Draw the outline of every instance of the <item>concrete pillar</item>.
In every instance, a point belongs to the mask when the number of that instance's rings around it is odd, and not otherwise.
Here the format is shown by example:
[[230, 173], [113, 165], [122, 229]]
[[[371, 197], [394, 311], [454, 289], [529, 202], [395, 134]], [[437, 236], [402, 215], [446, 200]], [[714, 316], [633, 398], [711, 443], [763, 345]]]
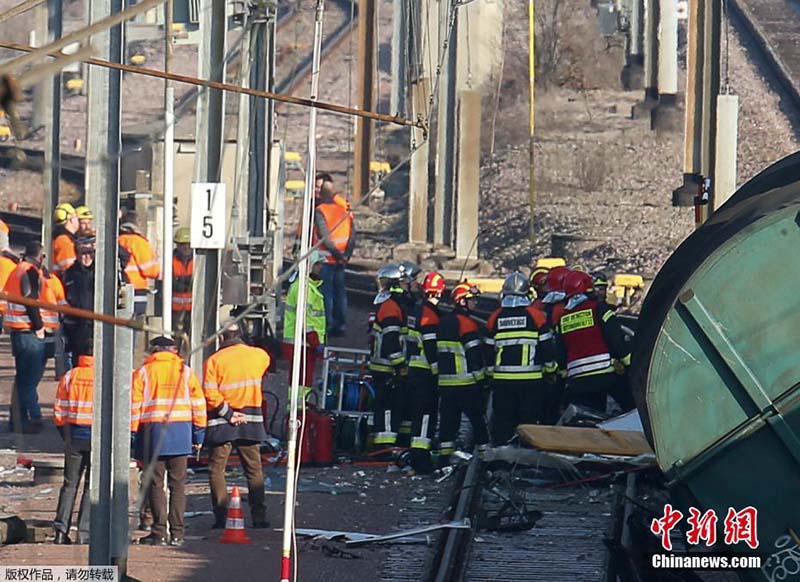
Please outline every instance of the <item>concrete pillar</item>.
[[408, 45], [408, 29], [405, 0], [393, 0], [393, 28], [391, 54], [391, 70], [392, 82], [390, 100], [390, 114], [406, 115], [406, 49]]
[[643, 0], [629, 0], [629, 27], [627, 43], [626, 62], [622, 72], [621, 79], [623, 87], [627, 90], [644, 89], [644, 39], [643, 35], [644, 13], [644, 7]]
[[[428, 177], [429, 161], [429, 141], [424, 139], [423, 130], [415, 127], [411, 129], [411, 146], [419, 148], [411, 155], [410, 166], [409, 189], [409, 242], [423, 244], [427, 242], [428, 223], [428, 201], [429, 181]], [[430, 88], [430, 78], [424, 77], [411, 86], [413, 104], [415, 112], [425, 111]]]
[[[456, 118], [455, 120], [457, 71], [457, 21], [449, 38], [445, 64], [440, 75], [438, 89], [438, 106], [435, 198], [434, 207], [434, 243], [452, 248], [453, 191], [455, 186], [454, 158]], [[441, 2], [439, 16], [441, 28], [441, 37], [446, 38], [451, 16], [449, 10], [459, 10], [455, 7], [449, 8], [449, 3]]]
[[459, 95], [459, 119], [458, 200], [456, 208], [456, 255], [458, 259], [477, 258], [478, 254], [477, 241], [479, 230], [480, 154], [481, 111], [482, 107], [481, 92], [473, 90], [462, 90]]
[[717, 99], [717, 121], [715, 168], [714, 172], [715, 182], [713, 189], [712, 212], [720, 208], [731, 196], [736, 191], [737, 185], [738, 105], [738, 95], [720, 95]]
[[651, 128], [658, 131], [677, 131], [681, 126], [681, 118], [676, 108], [678, 83], [677, 72], [678, 65], [677, 58], [677, 6], [675, 0], [664, 0], [659, 3], [660, 14], [658, 31], [659, 35], [658, 60], [658, 105], [653, 111], [651, 117]]
[[643, 64], [644, 100], [633, 107], [631, 115], [634, 119], [651, 118], [652, 109], [657, 105], [659, 92], [658, 85], [658, 59], [659, 45], [658, 38], [659, 0], [642, 0], [644, 11], [643, 40]]
[[692, 206], [702, 181], [701, 170], [702, 155], [703, 55], [704, 45], [702, 38], [705, 0], [694, 0], [689, 3], [686, 98], [685, 102], [685, 135], [683, 174], [683, 185], [673, 192], [673, 206]]

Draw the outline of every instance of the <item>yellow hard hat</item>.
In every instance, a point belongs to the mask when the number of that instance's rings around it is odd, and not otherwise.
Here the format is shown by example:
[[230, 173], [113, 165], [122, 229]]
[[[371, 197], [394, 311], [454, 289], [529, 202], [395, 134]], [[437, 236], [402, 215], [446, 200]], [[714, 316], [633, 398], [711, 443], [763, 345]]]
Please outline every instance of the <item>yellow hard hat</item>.
[[91, 210], [86, 205], [82, 205], [76, 208], [75, 207], [75, 212], [80, 219], [94, 219], [93, 214]]
[[174, 239], [175, 243], [190, 243], [191, 240], [190, 235], [190, 229], [186, 227], [181, 228], [177, 229]]
[[54, 221], [58, 224], [63, 224], [72, 216], [76, 215], [76, 210], [71, 204], [67, 203], [62, 203], [57, 206], [54, 210]]

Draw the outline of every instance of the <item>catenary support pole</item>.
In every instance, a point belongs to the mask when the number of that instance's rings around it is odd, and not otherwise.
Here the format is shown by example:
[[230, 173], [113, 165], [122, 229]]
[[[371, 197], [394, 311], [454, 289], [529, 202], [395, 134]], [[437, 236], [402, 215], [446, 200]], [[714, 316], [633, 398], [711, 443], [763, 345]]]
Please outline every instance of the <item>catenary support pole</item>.
[[406, 57], [407, 53], [406, 48], [409, 44], [406, 8], [406, 0], [393, 0], [393, 28], [391, 44], [391, 80], [390, 113], [405, 116], [406, 104]]
[[[359, 66], [358, 89], [358, 102], [361, 109], [369, 111], [373, 110], [375, 89], [375, 56], [376, 48], [375, 37], [376, 15], [376, 0], [360, 0], [358, 14], [358, 60]], [[356, 122], [352, 200], [356, 204], [370, 188], [370, 175], [369, 164], [371, 160], [373, 140], [371, 120], [358, 117]], [[313, 175], [308, 178], [313, 180]]]
[[[223, 90], [209, 89], [200, 94], [197, 105], [195, 182], [219, 182], [221, 178], [225, 111]], [[217, 249], [200, 249], [195, 253], [193, 277], [193, 308], [191, 314], [191, 334], [192, 346], [199, 346], [205, 338], [214, 334], [218, 326], [220, 253]], [[226, 40], [227, 13], [225, 0], [200, 0], [200, 21], [199, 76], [217, 81], [224, 81], [225, 73], [224, 61]], [[213, 342], [202, 350], [196, 351], [192, 357], [191, 366], [197, 374], [201, 373], [204, 360], [216, 350]]]
[[[162, 308], [163, 326], [165, 330], [172, 330], [173, 261], [174, 183], [174, 165], [175, 155], [174, 132], [175, 119], [174, 112], [174, 88], [171, 81], [165, 81], [165, 105], [164, 160], [162, 244]], [[172, 68], [173, 52], [172, 32], [173, 16], [173, 0], [167, 0], [164, 6], [165, 16], [164, 20], [165, 36], [165, 71], [169, 72]]]
[[438, 88], [438, 115], [434, 217], [434, 243], [452, 248], [453, 191], [455, 186], [454, 165], [456, 125], [457, 47], [457, 12], [457, 8], [448, 2], [441, 2], [440, 7], [440, 39], [447, 39], [447, 53]]
[[[88, 205], [94, 209], [97, 233], [95, 271], [94, 308], [96, 312], [113, 315], [117, 308], [117, 218], [119, 207], [119, 156], [121, 148], [120, 97], [121, 73], [115, 69], [90, 69], [88, 84], [88, 111], [86, 195]], [[94, 330], [95, 371], [90, 488], [91, 514], [89, 561], [91, 565], [125, 564], [127, 548], [112, 547], [112, 540], [117, 540], [122, 533], [127, 537], [127, 507], [124, 516], [116, 516], [114, 500], [123, 498], [121, 489], [112, 494], [112, 489], [127, 488], [127, 477], [124, 483], [115, 483], [114, 454], [129, 456], [129, 426], [119, 435], [121, 411], [114, 411], [115, 391], [116, 342], [114, 327], [104, 324], [95, 324]], [[92, 40], [99, 56], [113, 62], [121, 62], [123, 53], [122, 25], [116, 25], [95, 35]], [[90, 25], [121, 11], [123, 0], [90, 0]]]
[[721, 0], [706, 0], [704, 4], [704, 13], [702, 34], [703, 50], [703, 69], [702, 73], [703, 83], [701, 172], [702, 176], [710, 181], [711, 191], [708, 204], [700, 205], [696, 208], [696, 227], [703, 224], [714, 207], [713, 199], [716, 179], [714, 173], [716, 166], [716, 142], [717, 98], [720, 92], [721, 19]]
[[459, 157], [458, 170], [458, 193], [456, 219], [456, 256], [460, 259], [477, 259], [478, 253], [480, 173], [480, 146], [482, 98], [480, 91], [474, 90], [462, 90], [459, 94], [459, 134], [458, 153]]
[[[43, 180], [45, 193], [43, 203], [42, 241], [46, 253], [50, 253], [52, 248], [53, 230], [52, 218], [54, 208], [59, 204], [60, 190], [60, 174], [61, 166], [60, 149], [61, 119], [60, 115], [61, 103], [61, 73], [56, 73], [51, 80], [43, 82], [43, 99], [46, 107], [44, 120], [46, 125], [43, 174]], [[62, 0], [47, 0], [47, 27], [48, 33], [47, 42], [51, 42], [62, 36], [63, 22]]]
[[[301, 371], [304, 349], [295, 349], [292, 362], [292, 381], [290, 387], [287, 472], [282, 545], [281, 570], [281, 582], [288, 582], [292, 577], [292, 544], [294, 533], [294, 524], [296, 489], [298, 430], [298, 410], [300, 386], [305, 384], [309, 380], [302, 377]], [[300, 256], [304, 258], [299, 262], [297, 275], [299, 283], [296, 310], [296, 323], [294, 333], [294, 346], [305, 346], [305, 331], [309, 262], [307, 256], [310, 247], [314, 189], [314, 182], [312, 178], [316, 172], [316, 132], [317, 110], [312, 108], [309, 113], [308, 151], [305, 186], [301, 219], [301, 237]], [[317, 0], [311, 76], [311, 98], [316, 100], [318, 93], [324, 9], [324, 0]]]
[[[429, 142], [426, 140], [422, 129], [415, 127], [411, 129], [411, 144], [412, 148], [416, 147], [411, 156], [409, 182], [409, 243], [425, 244], [428, 237], [428, 197], [429, 181], [428, 177], [429, 165]], [[430, 78], [422, 77], [413, 83], [411, 89], [414, 112], [424, 112], [430, 90]]]
[[683, 185], [673, 192], [672, 200], [673, 206], [693, 206], [702, 182], [701, 168], [702, 157], [703, 83], [703, 57], [704, 45], [702, 38], [705, 0], [694, 0], [689, 2], [687, 52], [687, 71], [685, 117], [684, 142]]
[[535, 223], [536, 198], [535, 179], [535, 155], [534, 144], [535, 122], [535, 4], [534, 0], [529, 0], [529, 32], [528, 36], [529, 44], [529, 151], [529, 194], [530, 216], [529, 236], [531, 249], [534, 247], [536, 238]]

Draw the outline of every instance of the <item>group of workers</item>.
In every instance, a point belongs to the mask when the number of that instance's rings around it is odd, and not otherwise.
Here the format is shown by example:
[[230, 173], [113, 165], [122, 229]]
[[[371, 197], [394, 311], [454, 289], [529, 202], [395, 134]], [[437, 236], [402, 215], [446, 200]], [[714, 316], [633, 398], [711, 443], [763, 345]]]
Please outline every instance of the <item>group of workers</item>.
[[[455, 450], [462, 412], [470, 422], [477, 451], [509, 443], [518, 424], [554, 424], [567, 403], [580, 405], [605, 413], [609, 394], [625, 410], [634, 407], [624, 375], [630, 360], [630, 352], [614, 309], [605, 300], [606, 278], [563, 267], [535, 268], [529, 278], [515, 271], [502, 283], [501, 306], [491, 313], [485, 325], [474, 317], [480, 290], [468, 281], [460, 282], [449, 292], [453, 310], [444, 311], [439, 306], [446, 290], [445, 279], [437, 272], [428, 272], [420, 283], [421, 269], [411, 262], [384, 265], [377, 273], [380, 290], [374, 301], [377, 309], [372, 322], [370, 367], [375, 393], [373, 413], [374, 444], [379, 447], [410, 446], [410, 463], [403, 468], [410, 472], [429, 472], [436, 467], [431, 452], [437, 451], [439, 465], [447, 464]], [[490, 424], [486, 420], [486, 411], [492, 409]], [[433, 447], [438, 428], [438, 447]]]

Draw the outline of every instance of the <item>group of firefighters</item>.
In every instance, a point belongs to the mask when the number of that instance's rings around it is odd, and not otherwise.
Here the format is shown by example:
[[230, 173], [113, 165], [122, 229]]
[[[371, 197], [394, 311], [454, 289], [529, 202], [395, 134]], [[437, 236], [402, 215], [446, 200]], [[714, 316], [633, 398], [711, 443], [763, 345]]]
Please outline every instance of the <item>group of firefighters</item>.
[[[455, 450], [462, 412], [469, 420], [478, 454], [484, 452], [489, 443], [499, 447], [510, 442], [519, 424], [554, 424], [567, 403], [580, 405], [604, 413], [610, 395], [624, 411], [634, 407], [624, 374], [630, 362], [630, 351], [613, 307], [605, 302], [606, 277], [564, 267], [535, 268], [529, 278], [517, 271], [509, 275], [502, 285], [501, 304], [483, 325], [473, 316], [481, 290], [467, 281], [457, 284], [449, 294], [454, 309], [446, 312], [439, 308], [447, 286], [438, 272], [428, 272], [420, 284], [421, 269], [411, 262], [384, 265], [377, 273], [380, 290], [374, 301], [377, 308], [372, 325], [369, 368], [375, 390], [373, 425], [376, 447], [410, 446], [410, 463], [402, 468], [409, 472], [429, 472], [436, 467], [431, 452], [437, 453], [439, 465], [447, 464]], [[491, 396], [491, 424], [485, 420]], [[438, 424], [438, 447], [433, 447]]]

